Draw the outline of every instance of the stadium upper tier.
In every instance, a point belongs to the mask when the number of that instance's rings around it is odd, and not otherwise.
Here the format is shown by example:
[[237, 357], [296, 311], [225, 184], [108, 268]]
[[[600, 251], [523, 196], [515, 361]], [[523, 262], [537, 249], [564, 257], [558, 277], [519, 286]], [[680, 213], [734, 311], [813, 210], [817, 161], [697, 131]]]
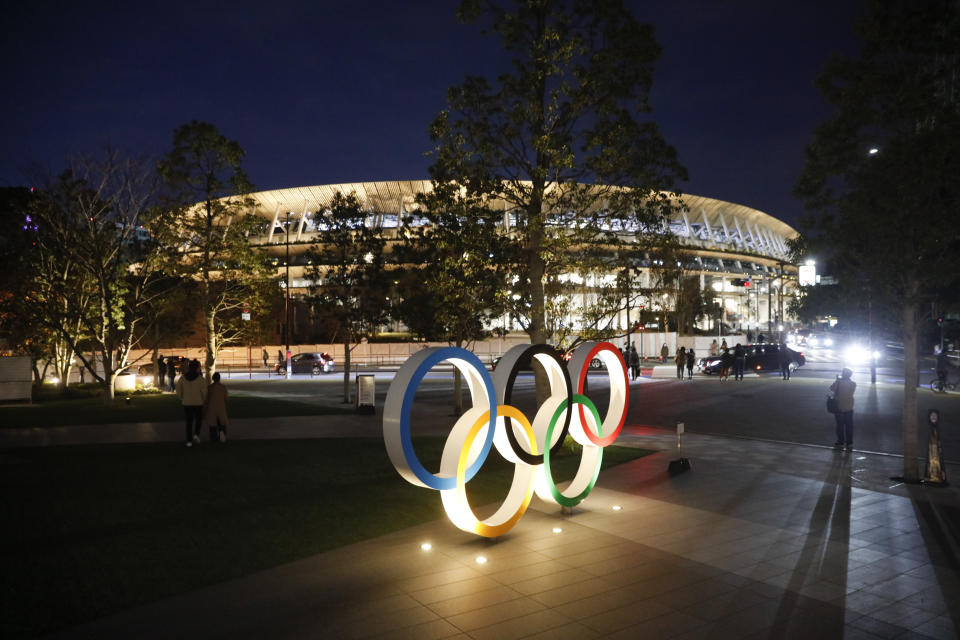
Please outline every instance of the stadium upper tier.
[[[252, 193], [256, 214], [270, 222], [263, 245], [287, 244], [285, 225], [289, 215], [291, 244], [311, 243], [322, 228], [322, 217], [316, 214], [326, 209], [336, 193], [355, 194], [370, 213], [369, 223], [389, 229], [398, 227], [402, 219], [417, 216], [416, 195], [432, 190], [428, 179], [415, 181], [386, 181], [334, 184], [290, 188]], [[685, 207], [669, 218], [669, 227], [681, 244], [697, 252], [721, 258], [740, 259], [759, 258], [778, 262], [790, 260], [787, 241], [797, 235], [797, 231], [787, 224], [761, 211], [742, 205], [700, 196], [686, 194], [681, 197]], [[506, 204], [493, 202], [492, 207], [505, 210], [505, 223], [510, 224]]]

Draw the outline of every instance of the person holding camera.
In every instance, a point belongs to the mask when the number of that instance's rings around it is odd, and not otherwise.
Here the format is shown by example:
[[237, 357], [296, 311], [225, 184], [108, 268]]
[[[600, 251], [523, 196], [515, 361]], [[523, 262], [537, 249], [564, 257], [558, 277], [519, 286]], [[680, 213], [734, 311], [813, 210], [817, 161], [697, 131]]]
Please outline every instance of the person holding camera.
[[839, 447], [844, 445], [848, 448], [852, 448], [853, 442], [853, 420], [854, 396], [856, 384], [851, 378], [853, 371], [848, 368], [843, 368], [841, 373], [830, 387], [830, 391], [835, 395], [837, 410], [834, 415], [836, 423], [836, 441], [834, 446]]

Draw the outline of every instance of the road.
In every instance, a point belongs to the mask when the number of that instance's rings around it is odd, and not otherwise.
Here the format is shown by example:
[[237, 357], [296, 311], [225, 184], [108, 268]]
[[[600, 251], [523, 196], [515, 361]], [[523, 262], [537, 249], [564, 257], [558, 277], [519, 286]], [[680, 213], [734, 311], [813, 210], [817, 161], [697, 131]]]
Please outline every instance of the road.
[[[827, 389], [842, 365], [828, 352], [808, 354], [808, 363], [786, 382], [777, 374], [748, 374], [743, 382], [721, 381], [716, 376], [696, 376], [692, 381], [669, 378], [642, 379], [632, 383], [627, 425], [673, 429], [678, 421], [690, 432], [829, 446], [835, 441], [833, 417], [824, 410]], [[901, 421], [903, 393], [902, 363], [893, 361], [878, 369], [877, 384], [871, 384], [869, 369], [856, 369], [853, 378], [858, 385], [855, 397], [855, 449], [896, 455], [902, 453]], [[248, 380], [241, 377], [225, 380], [236, 392], [279, 397], [326, 404], [338, 404], [342, 394], [342, 372], [316, 377], [296, 376], [290, 382], [277, 377]], [[941, 441], [945, 460], [960, 462], [960, 393], [936, 394], [924, 387], [917, 390], [920, 457], [926, 457], [928, 436], [927, 411], [934, 407], [941, 412]], [[413, 424], [440, 421], [453, 425], [451, 374], [433, 371], [424, 381], [415, 396]], [[536, 411], [533, 376], [519, 376], [516, 382], [512, 403], [532, 418]], [[607, 376], [603, 372], [591, 374], [589, 380], [590, 394], [603, 414], [607, 392]], [[393, 376], [392, 372], [377, 372], [377, 407], [380, 411]], [[465, 391], [465, 406], [469, 407], [469, 397]], [[921, 381], [933, 376], [923, 373]]]

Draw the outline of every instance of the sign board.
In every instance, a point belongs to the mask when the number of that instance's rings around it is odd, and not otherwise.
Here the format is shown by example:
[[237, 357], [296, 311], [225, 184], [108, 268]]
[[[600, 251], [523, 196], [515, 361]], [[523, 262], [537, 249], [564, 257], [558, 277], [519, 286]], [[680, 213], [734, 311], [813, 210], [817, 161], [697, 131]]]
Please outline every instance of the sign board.
[[681, 422], [677, 422], [679, 423], [676, 423], [677, 435], [680, 435], [684, 433], [685, 427], [685, 423]]
[[242, 312], [241, 316], [243, 321], [247, 321], [251, 320], [251, 316], [250, 312]]
[[811, 286], [815, 285], [817, 281], [816, 276], [816, 266], [814, 265], [804, 264], [806, 265], [799, 265], [798, 282], [800, 286]]
[[375, 376], [372, 374], [361, 374], [356, 377], [357, 391], [357, 411], [361, 413], [374, 413], [375, 409]]

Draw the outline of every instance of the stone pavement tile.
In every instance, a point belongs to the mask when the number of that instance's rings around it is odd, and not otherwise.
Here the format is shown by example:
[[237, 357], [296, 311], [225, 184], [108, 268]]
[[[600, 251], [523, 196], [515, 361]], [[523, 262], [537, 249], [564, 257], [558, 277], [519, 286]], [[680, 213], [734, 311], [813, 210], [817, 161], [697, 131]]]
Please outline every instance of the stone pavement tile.
[[359, 618], [354, 617], [342, 622], [338, 621], [326, 626], [325, 630], [331, 637], [358, 638], [380, 635], [415, 626], [441, 619], [426, 607], [420, 606], [412, 608], [395, 611], [376, 616], [370, 616]]
[[882, 621], [870, 615], [864, 615], [851, 622], [849, 625], [855, 628], [872, 634], [878, 638], [889, 639], [898, 638], [909, 630], [894, 624]]
[[914, 628], [913, 631], [938, 640], [954, 640], [960, 636], [960, 628], [954, 620], [948, 615], [941, 615], [926, 622]]
[[944, 597], [942, 586], [938, 585], [911, 595], [899, 600], [899, 602], [939, 615], [948, 612], [949, 605], [959, 601], [956, 597], [950, 598]]
[[571, 622], [566, 616], [556, 610], [543, 610], [480, 628], [472, 630], [469, 635], [476, 640], [512, 640], [518, 638], [523, 638], [538, 633], [565, 626]]
[[471, 567], [461, 566], [460, 567], [432, 573], [428, 573], [407, 579], [402, 579], [397, 582], [397, 586], [407, 592], [412, 592], [437, 586], [451, 584], [465, 580], [483, 577], [480, 573]]
[[887, 606], [872, 612], [869, 615], [874, 618], [907, 629], [912, 629], [937, 617], [936, 614], [909, 605], [901, 602], [894, 602]]
[[614, 589], [607, 591], [587, 596], [580, 599], [571, 601], [563, 605], [561, 609], [564, 614], [574, 620], [579, 620], [597, 615], [607, 611], [631, 605], [638, 601], [638, 595], [627, 589]]
[[863, 614], [868, 614], [874, 611], [892, 604], [893, 600], [884, 597], [880, 595], [861, 590], [858, 590], [848, 594], [842, 598], [837, 600], [848, 610], [853, 611]]
[[446, 620], [459, 629], [471, 634], [475, 630], [547, 610], [548, 608], [530, 598], [520, 597], [446, 617]]
[[440, 616], [447, 617], [494, 605], [521, 597], [518, 592], [506, 586], [499, 585], [494, 588], [466, 595], [462, 595], [430, 603], [428, 607]]
[[901, 574], [888, 580], [863, 587], [866, 591], [894, 599], [900, 599], [935, 586], [935, 582], [928, 579], [910, 576]]
[[529, 597], [549, 607], [562, 607], [568, 603], [595, 595], [602, 594], [615, 588], [602, 578], [593, 578], [533, 594]]
[[536, 579], [560, 572], [577, 571], [561, 561], [550, 559], [528, 565], [501, 569], [498, 567], [486, 575], [502, 584], [511, 585]]
[[605, 611], [601, 613], [581, 618], [578, 621], [585, 626], [605, 636], [610, 634], [664, 614], [672, 612], [673, 609], [662, 604], [648, 599], [635, 598], [630, 604]]
[[572, 568], [567, 570], [534, 577], [524, 580], [512, 583], [510, 586], [522, 594], [527, 595], [531, 595], [590, 580], [596, 581], [598, 579], [580, 569]]
[[766, 599], [748, 607], [742, 608], [716, 621], [717, 625], [723, 628], [735, 629], [744, 634], [756, 633], [772, 627], [778, 619], [780, 612], [780, 601], [772, 599]]
[[745, 587], [740, 587], [730, 591], [721, 592], [714, 594], [706, 594], [697, 602], [685, 606], [681, 606], [680, 610], [707, 621], [714, 621], [722, 619], [744, 608], [758, 606], [771, 600]]
[[728, 584], [717, 578], [711, 578], [667, 591], [653, 597], [652, 599], [665, 605], [677, 609], [682, 609], [730, 592], [737, 588], [732, 585]]
[[644, 621], [638, 624], [607, 635], [606, 637], [612, 640], [629, 640], [640, 638], [647, 640], [656, 640], [660, 638], [672, 638], [678, 635], [707, 625], [704, 621], [691, 615], [677, 611], [672, 611]]
[[436, 640], [452, 638], [459, 636], [464, 637], [458, 629], [445, 620], [439, 619], [403, 628], [393, 629], [380, 635], [372, 636], [377, 640]]
[[423, 589], [410, 590], [409, 594], [420, 603], [427, 605], [452, 598], [475, 595], [502, 585], [488, 577], [481, 576], [444, 584], [440, 584]]
[[588, 640], [602, 637], [598, 633], [578, 623], [573, 622], [524, 637], [524, 640]]

